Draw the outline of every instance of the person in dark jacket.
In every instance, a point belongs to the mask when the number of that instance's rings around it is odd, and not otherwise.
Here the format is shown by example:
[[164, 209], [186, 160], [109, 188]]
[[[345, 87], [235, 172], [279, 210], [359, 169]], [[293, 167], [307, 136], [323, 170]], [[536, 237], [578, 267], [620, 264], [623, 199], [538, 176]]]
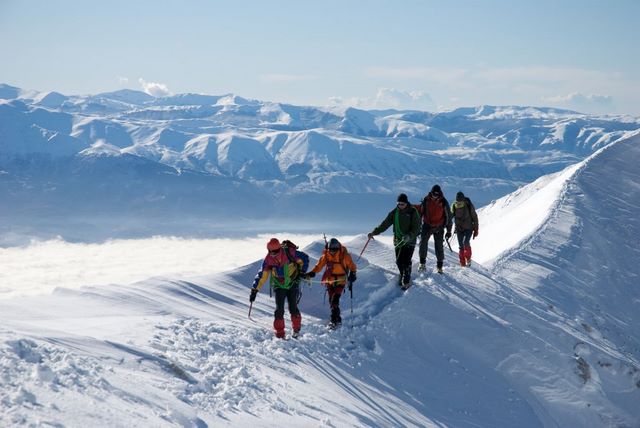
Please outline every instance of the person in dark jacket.
[[268, 253], [263, 262], [259, 271], [254, 280], [250, 295], [250, 302], [254, 302], [257, 294], [268, 278], [270, 278], [270, 286], [274, 289], [276, 304], [273, 325], [276, 337], [285, 338], [284, 304], [287, 299], [293, 330], [293, 336], [297, 337], [301, 328], [301, 314], [296, 303], [299, 291], [299, 285], [301, 278], [307, 271], [309, 260], [308, 255], [302, 251], [298, 251], [296, 246], [289, 241], [283, 241], [283, 245], [276, 238], [272, 238], [267, 245]]
[[416, 208], [410, 204], [406, 194], [402, 193], [397, 197], [397, 205], [386, 217], [368, 236], [370, 238], [383, 232], [393, 225], [394, 240], [396, 263], [399, 270], [399, 284], [403, 289], [407, 289], [411, 284], [411, 279], [412, 257], [416, 244], [416, 240], [419, 233], [420, 225], [420, 217]]
[[422, 218], [422, 225], [419, 252], [420, 261], [419, 270], [426, 271], [426, 260], [427, 256], [429, 239], [433, 234], [438, 273], [443, 273], [444, 247], [445, 228], [446, 230], [446, 239], [451, 238], [452, 218], [449, 204], [440, 187], [437, 183], [425, 197], [420, 206], [420, 210]]
[[461, 192], [456, 193], [456, 202], [453, 203], [451, 209], [455, 222], [455, 232], [457, 236], [459, 245], [459, 258], [461, 266], [470, 266], [471, 263], [472, 251], [470, 243], [471, 238], [475, 239], [478, 235], [479, 226], [477, 213], [470, 199]]

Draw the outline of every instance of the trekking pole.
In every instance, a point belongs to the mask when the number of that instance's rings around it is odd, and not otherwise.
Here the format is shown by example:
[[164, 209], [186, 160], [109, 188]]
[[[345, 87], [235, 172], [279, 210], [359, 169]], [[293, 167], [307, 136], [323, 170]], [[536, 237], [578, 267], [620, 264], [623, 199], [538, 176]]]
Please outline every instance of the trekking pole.
[[248, 318], [253, 321], [252, 317], [251, 319], [251, 314], [253, 302], [250, 302], [250, 305], [248, 314]]
[[353, 282], [351, 281], [349, 282], [350, 300], [350, 308], [351, 316], [353, 313]]
[[448, 239], [446, 239], [446, 243], [447, 243], [448, 247], [452, 253], [453, 251], [449, 241], [451, 238]]
[[369, 243], [373, 238], [374, 237], [369, 237], [360, 253], [357, 260], [356, 259], [356, 264], [360, 259], [361, 257]]

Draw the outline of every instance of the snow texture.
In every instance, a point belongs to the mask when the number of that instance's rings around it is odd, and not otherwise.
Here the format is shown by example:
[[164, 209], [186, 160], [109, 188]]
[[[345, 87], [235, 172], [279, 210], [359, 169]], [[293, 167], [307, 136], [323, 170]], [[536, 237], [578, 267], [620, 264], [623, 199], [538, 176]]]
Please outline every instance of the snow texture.
[[[640, 185], [640, 138], [636, 135], [604, 146], [573, 167], [539, 180], [480, 211], [480, 235], [472, 243], [477, 261], [469, 268], [456, 266], [457, 255], [447, 250], [444, 275], [435, 273], [431, 248], [426, 273], [414, 275], [413, 285], [406, 293], [397, 288], [393, 248], [381, 240], [371, 241], [359, 263], [352, 302], [348, 293], [342, 297], [343, 327], [331, 332], [325, 326], [329, 310], [317, 280], [302, 287], [303, 334], [299, 339], [277, 340], [272, 334], [273, 302], [263, 288], [247, 318], [249, 288], [261, 260], [225, 272], [189, 277], [162, 276], [133, 283], [68, 289], [63, 285], [50, 295], [11, 298], [0, 301], [0, 426], [271, 426], [570, 427], [636, 427], [640, 425], [640, 353], [637, 281], [640, 271], [636, 260], [640, 251], [632, 238], [639, 233]], [[367, 240], [363, 234], [343, 243], [357, 256]], [[324, 243], [319, 239], [304, 247], [314, 262], [320, 256]], [[520, 114], [486, 108], [471, 115]], [[539, 207], [546, 215], [525, 217]]]

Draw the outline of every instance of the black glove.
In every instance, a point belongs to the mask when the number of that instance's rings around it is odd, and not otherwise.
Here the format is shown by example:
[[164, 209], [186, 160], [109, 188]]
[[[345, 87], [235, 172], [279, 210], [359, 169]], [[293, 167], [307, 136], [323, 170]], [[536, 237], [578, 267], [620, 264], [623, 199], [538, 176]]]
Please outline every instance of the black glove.
[[256, 288], [252, 288], [251, 291], [249, 300], [251, 301], [249, 302], [254, 302], [256, 298], [257, 292], [258, 294], [258, 289]]
[[447, 231], [446, 236], [445, 234], [445, 239], [448, 240], [450, 239], [452, 235], [451, 232], [452, 231]]
[[348, 276], [348, 281], [351, 283], [356, 281], [357, 277], [356, 273], [355, 271], [351, 271]]
[[304, 279], [307, 279], [314, 278], [316, 274], [315, 272], [311, 271], [306, 273], [305, 273], [300, 276]]

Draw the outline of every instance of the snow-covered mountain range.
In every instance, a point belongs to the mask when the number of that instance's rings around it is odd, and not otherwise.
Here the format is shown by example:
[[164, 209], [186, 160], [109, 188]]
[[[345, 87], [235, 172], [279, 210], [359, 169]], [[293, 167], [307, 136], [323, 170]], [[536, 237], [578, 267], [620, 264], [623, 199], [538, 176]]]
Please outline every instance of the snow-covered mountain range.
[[[250, 100], [233, 95], [213, 96], [187, 93], [158, 99], [142, 92], [126, 90], [87, 96], [68, 96], [56, 92], [40, 93], [0, 84], [0, 192], [5, 200], [0, 218], [13, 221], [13, 228], [64, 235], [79, 240], [94, 229], [90, 223], [99, 221], [113, 233], [149, 233], [148, 224], [161, 225], [174, 233], [214, 232], [220, 227], [243, 229], [279, 221], [304, 230], [309, 222], [325, 225], [327, 216], [342, 213], [341, 231], [358, 232], [353, 223], [376, 221], [393, 203], [395, 195], [403, 190], [416, 202], [436, 182], [450, 195], [462, 189], [480, 206], [546, 174], [556, 172], [640, 128], [640, 119], [627, 117], [599, 117], [550, 108], [481, 106], [440, 113], [412, 111], [364, 111], [351, 108], [340, 111]], [[197, 219], [200, 228], [184, 230], [186, 219]], [[62, 232], [59, 225], [72, 223], [74, 227]]]
[[[431, 271], [415, 278], [413, 287], [404, 293], [397, 288], [393, 248], [377, 240], [371, 243], [360, 261], [351, 314], [348, 294], [342, 300], [344, 325], [332, 333], [323, 326], [329, 311], [319, 284], [304, 287], [301, 303], [304, 322], [302, 339], [285, 341], [275, 339], [270, 329], [274, 304], [263, 291], [253, 307], [254, 322], [247, 318], [249, 288], [260, 261], [220, 274], [191, 278], [156, 278], [134, 284], [57, 290], [54, 295], [0, 300], [0, 421], [3, 426], [285, 426], [537, 427], [636, 427], [640, 425], [640, 300], [637, 290], [640, 250], [634, 238], [640, 231], [640, 168], [640, 134], [636, 133], [595, 151], [579, 163], [539, 179], [479, 210], [481, 234], [472, 242], [476, 261], [469, 269], [457, 266], [455, 254], [447, 251], [444, 276]], [[319, 240], [304, 248], [314, 261], [320, 256], [324, 243]], [[365, 246], [365, 234], [345, 243], [353, 254]]]

